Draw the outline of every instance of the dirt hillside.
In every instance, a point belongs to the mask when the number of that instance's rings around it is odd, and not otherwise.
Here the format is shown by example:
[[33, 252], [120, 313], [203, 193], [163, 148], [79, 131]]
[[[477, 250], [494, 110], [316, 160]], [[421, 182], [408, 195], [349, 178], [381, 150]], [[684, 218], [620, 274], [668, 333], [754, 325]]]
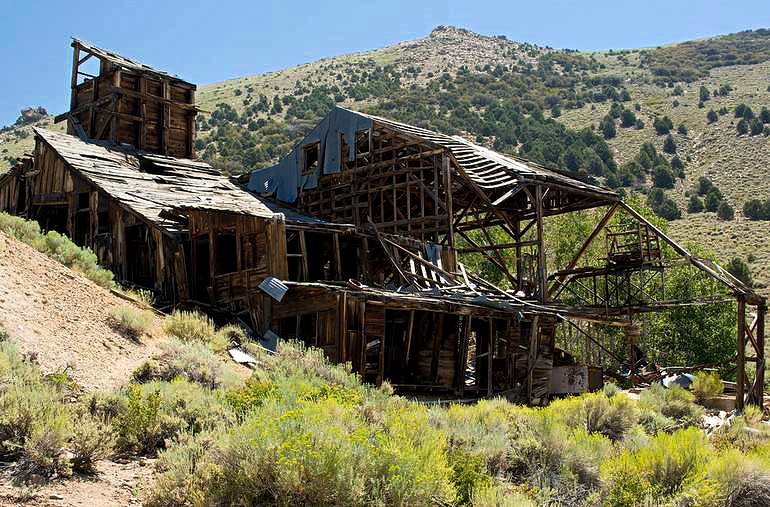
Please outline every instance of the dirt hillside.
[[38, 362], [45, 373], [62, 370], [69, 367], [68, 372], [85, 390], [102, 389], [110, 390], [126, 383], [132, 371], [143, 361], [159, 353], [157, 344], [160, 339], [159, 323], [156, 319], [152, 336], [142, 337], [142, 343], [136, 343], [123, 337], [108, 325], [108, 314], [112, 307], [129, 303], [95, 284], [80, 274], [62, 265], [27, 245], [0, 233], [0, 322], [23, 352], [36, 354]]

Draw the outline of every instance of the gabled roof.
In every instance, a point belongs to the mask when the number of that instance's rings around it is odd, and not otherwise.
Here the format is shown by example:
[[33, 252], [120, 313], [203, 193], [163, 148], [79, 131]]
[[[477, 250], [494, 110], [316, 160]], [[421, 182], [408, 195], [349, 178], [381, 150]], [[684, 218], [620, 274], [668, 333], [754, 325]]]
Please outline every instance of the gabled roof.
[[[575, 179], [569, 173], [547, 168], [535, 163], [516, 157], [501, 154], [475, 144], [459, 136], [451, 136], [376, 116], [336, 106], [299, 144], [275, 166], [253, 171], [248, 184], [249, 189], [258, 192], [275, 192], [278, 198], [286, 202], [294, 202], [299, 188], [315, 188], [319, 175], [301, 175], [300, 154], [301, 146], [315, 142], [320, 142], [319, 174], [328, 174], [340, 172], [339, 140], [341, 132], [346, 139], [353, 139], [356, 130], [380, 125], [449, 152], [459, 167], [477, 186], [486, 191], [498, 190], [524, 183], [537, 182], [554, 185], [593, 196], [600, 200], [619, 201], [619, 196], [613, 191]], [[351, 161], [355, 159], [354, 145], [349, 154]]]
[[123, 56], [105, 49], [100, 48], [79, 39], [73, 38], [72, 47], [80, 46], [82, 50], [90, 53], [97, 57], [121, 68], [142, 73], [152, 73], [168, 79], [188, 85], [196, 89], [196, 84], [187, 82], [177, 76]]
[[178, 234], [186, 231], [185, 224], [174, 219], [170, 212], [176, 208], [198, 208], [238, 213], [267, 218], [271, 218], [275, 214], [261, 200], [237, 186], [204, 162], [143, 153], [104, 142], [85, 142], [77, 137], [63, 133], [42, 129], [33, 129], [38, 138], [61, 156], [69, 167], [83, 178], [147, 221], [169, 234]]

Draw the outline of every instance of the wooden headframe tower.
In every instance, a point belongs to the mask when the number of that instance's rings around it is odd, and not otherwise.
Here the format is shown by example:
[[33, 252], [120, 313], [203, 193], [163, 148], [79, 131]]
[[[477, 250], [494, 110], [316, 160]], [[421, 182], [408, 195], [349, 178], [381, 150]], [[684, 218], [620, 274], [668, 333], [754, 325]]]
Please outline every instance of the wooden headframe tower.
[[[165, 72], [89, 44], [77, 39], [72, 40], [73, 53], [71, 83], [71, 98], [69, 111], [57, 116], [55, 122], [67, 120], [69, 134], [78, 136], [84, 140], [102, 140], [120, 144], [128, 144], [141, 151], [181, 158], [194, 158], [195, 124], [196, 108], [194, 104], [196, 85], [180, 79]], [[99, 63], [98, 74], [89, 74], [82, 69], [90, 59], [97, 59]]]

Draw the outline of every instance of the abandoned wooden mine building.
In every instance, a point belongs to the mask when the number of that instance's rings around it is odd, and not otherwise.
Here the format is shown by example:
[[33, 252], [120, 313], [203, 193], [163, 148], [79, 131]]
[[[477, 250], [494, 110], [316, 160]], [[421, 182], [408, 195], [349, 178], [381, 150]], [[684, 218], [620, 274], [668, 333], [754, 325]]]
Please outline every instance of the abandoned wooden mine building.
[[[155, 290], [163, 301], [197, 306], [245, 322], [264, 342], [293, 338], [323, 349], [330, 360], [346, 363], [371, 383], [391, 382], [398, 391], [444, 396], [475, 397], [497, 394], [528, 403], [543, 403], [551, 393], [578, 389], [563, 382], [569, 356], [555, 347], [558, 328], [575, 329], [591, 346], [604, 347], [579, 324], [584, 321], [622, 327], [630, 354], [617, 358], [633, 375], [637, 367], [638, 315], [685, 305], [710, 304], [734, 297], [738, 302], [737, 403], [761, 401], [764, 376], [764, 332], [765, 300], [714, 264], [695, 257], [634, 211], [613, 191], [578, 180], [566, 173], [492, 151], [465, 140], [375, 116], [336, 107], [273, 167], [253, 171], [246, 186], [240, 187], [195, 157], [195, 86], [171, 75], [74, 39], [70, 111], [56, 117], [67, 122], [67, 133], [35, 129], [35, 153], [0, 178], [0, 208], [38, 220], [44, 229], [60, 231], [95, 251], [101, 264], [113, 271], [118, 279]], [[592, 233], [576, 240], [571, 262], [559, 267], [548, 256], [544, 227], [549, 217], [595, 208], [606, 210]], [[667, 299], [661, 288], [664, 272], [685, 266], [718, 280], [727, 290], [688, 301]], [[463, 266], [465, 255], [482, 258], [499, 273], [504, 289]], [[757, 362], [753, 383], [747, 382], [745, 361]], [[89, 75], [82, 68], [89, 60], [98, 61], [98, 72]], [[747, 306], [756, 308], [753, 322], [747, 322]], [[745, 356], [747, 338], [755, 356]]]

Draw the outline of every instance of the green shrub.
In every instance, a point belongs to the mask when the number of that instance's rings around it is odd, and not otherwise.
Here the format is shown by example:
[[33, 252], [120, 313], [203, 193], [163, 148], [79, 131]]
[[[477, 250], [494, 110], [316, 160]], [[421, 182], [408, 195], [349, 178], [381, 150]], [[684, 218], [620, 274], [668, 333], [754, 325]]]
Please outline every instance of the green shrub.
[[[53, 461], [53, 456], [44, 457], [48, 442], [66, 440], [66, 433], [60, 430], [65, 427], [69, 417], [68, 407], [63, 403], [63, 393], [53, 385], [44, 381], [38, 368], [18, 352], [12, 342], [0, 342], [0, 460], [13, 460], [23, 457], [28, 463], [30, 468], [34, 468], [49, 458]], [[51, 433], [47, 432], [45, 428], [51, 428]]]
[[431, 411], [431, 425], [445, 433], [449, 443], [451, 453], [457, 450], [483, 457], [486, 467], [490, 474], [498, 476], [506, 473], [510, 465], [508, 457], [512, 440], [523, 431], [527, 421], [521, 413], [525, 410], [501, 400], [483, 400], [474, 405], [452, 405], [447, 408], [437, 407]]
[[613, 440], [619, 440], [632, 427], [636, 424], [638, 416], [634, 403], [624, 395], [619, 395], [609, 398], [602, 393], [588, 394], [582, 396], [555, 401], [545, 410], [565, 422], [571, 428], [583, 428], [589, 433], [599, 433]]
[[642, 391], [639, 404], [641, 409], [653, 410], [666, 417], [670, 418], [676, 422], [676, 427], [681, 428], [692, 426], [699, 426], [701, 422], [703, 414], [703, 408], [694, 403], [694, 395], [679, 386], [673, 386], [667, 389], [660, 384], [656, 384]]
[[152, 382], [142, 385], [129, 385], [124, 392], [126, 400], [125, 409], [114, 416], [111, 422], [116, 432], [116, 451], [123, 455], [150, 455], [166, 446], [166, 442], [185, 432], [194, 434], [215, 429], [219, 426], [234, 423], [234, 415], [222, 404], [214, 393], [197, 385], [184, 381], [169, 382]]
[[706, 476], [719, 484], [722, 494], [719, 499], [723, 505], [730, 507], [762, 505], [770, 505], [770, 461], [759, 456], [753, 455], [748, 456], [735, 449], [730, 449], [709, 462], [706, 468]]
[[723, 390], [723, 384], [718, 374], [713, 372], [697, 372], [694, 377], [692, 388], [695, 398], [700, 404], [706, 401], [722, 394]]
[[68, 446], [73, 455], [71, 462], [74, 470], [83, 473], [95, 473], [95, 463], [112, 455], [114, 448], [114, 432], [112, 426], [106, 421], [97, 419], [86, 412], [80, 414], [73, 428], [71, 438]]
[[25, 243], [30, 244], [34, 241], [41, 235], [39, 226], [36, 221], [26, 220], [20, 217], [8, 214], [4, 212], [0, 212], [0, 231], [1, 231]]
[[229, 365], [211, 351], [206, 344], [199, 342], [184, 343], [176, 339], [172, 339], [159, 345], [164, 352], [157, 363], [145, 362], [132, 374], [135, 381], [146, 382], [152, 380], [161, 380], [170, 381], [178, 377], [185, 379], [211, 389], [215, 389], [221, 386], [227, 387], [232, 386], [239, 382], [239, 378]]
[[687, 482], [697, 476], [706, 460], [709, 452], [704, 436], [698, 429], [690, 428], [670, 434], [663, 433], [651, 438], [648, 445], [635, 450], [626, 450], [606, 462], [602, 467], [602, 476], [606, 490], [605, 505], [635, 505], [643, 498], [657, 497], [658, 502], [679, 492]]
[[209, 345], [216, 352], [222, 352], [227, 349], [230, 343], [228, 337], [221, 335], [216, 332], [214, 324], [212, 320], [199, 312], [177, 311], [166, 318], [164, 325], [164, 331], [168, 334], [177, 338], [184, 342], [190, 342], [197, 341]]
[[246, 381], [245, 385], [238, 388], [228, 390], [224, 396], [229, 405], [239, 414], [245, 414], [261, 406], [264, 401], [278, 396], [276, 384], [270, 381], [263, 381], [252, 376]]
[[602, 391], [608, 398], [612, 398], [613, 397], [620, 392], [620, 389], [615, 383], [609, 382], [605, 384], [604, 385]]
[[138, 341], [143, 334], [147, 333], [153, 324], [154, 318], [152, 312], [144, 310], [139, 310], [129, 305], [114, 306], [109, 312], [108, 316], [109, 324], [116, 330], [131, 340]]
[[90, 249], [82, 249], [73, 243], [69, 238], [54, 231], [50, 231], [45, 234], [41, 234], [40, 228], [37, 222], [0, 212], [0, 230], [31, 246], [68, 267], [79, 271], [98, 285], [107, 288], [112, 287], [114, 283], [112, 271], [102, 269], [98, 265], [96, 256]]
[[[452, 502], [454, 497], [443, 437], [428, 425], [426, 410], [394, 399], [385, 409], [382, 428], [367, 425], [354, 408], [342, 405], [331, 399], [304, 403], [291, 409], [274, 400], [267, 401], [260, 410], [252, 412], [240, 426], [231, 430], [226, 438], [216, 437], [206, 444], [205, 435], [185, 442], [185, 449], [162, 453], [160, 457], [160, 475], [149, 505], [166, 505], [172, 502], [210, 504], [272, 504], [353, 505], [378, 504], [421, 505]], [[189, 477], [183, 473], [193, 471]]]
[[100, 286], [110, 289], [114, 284], [114, 276], [111, 271], [102, 269], [98, 265], [98, 260], [95, 254], [88, 248], [80, 248], [66, 236], [54, 231], [49, 231], [44, 235], [40, 236], [31, 242], [32, 246], [64, 265], [80, 272]]
[[16, 480], [26, 482], [35, 475], [49, 478], [55, 475], [68, 475], [71, 469], [70, 464], [63, 451], [70, 435], [70, 420], [66, 411], [62, 410], [51, 417], [39, 420], [25, 441], [13, 474]]
[[457, 503], [460, 505], [466, 505], [470, 504], [475, 492], [483, 488], [489, 488], [492, 484], [492, 479], [486, 472], [486, 467], [481, 457], [470, 453], [459, 451], [455, 451], [449, 455], [449, 463], [452, 469], [451, 477], [450, 479], [455, 489], [457, 497]]
[[[726, 424], [717, 429], [710, 437], [711, 442], [717, 449], [722, 450], [736, 449], [744, 453], [752, 452], [766, 448], [770, 441], [770, 428], [765, 424], [758, 424], [762, 417], [757, 417], [756, 413], [751, 414], [751, 410], [748, 406], [744, 408], [744, 414], [734, 418], [730, 424]], [[748, 415], [746, 409], [749, 409]]]

